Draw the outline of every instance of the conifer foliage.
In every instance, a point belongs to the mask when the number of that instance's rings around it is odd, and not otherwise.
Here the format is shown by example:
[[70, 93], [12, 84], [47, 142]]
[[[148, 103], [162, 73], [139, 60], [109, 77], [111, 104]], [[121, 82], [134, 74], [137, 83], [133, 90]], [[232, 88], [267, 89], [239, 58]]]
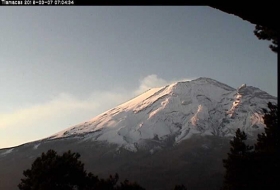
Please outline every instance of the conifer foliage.
[[253, 147], [251, 146], [246, 145], [244, 141], [247, 140], [247, 135], [238, 128], [236, 132], [236, 135], [230, 143], [231, 144], [230, 153], [228, 153], [228, 158], [225, 160], [223, 160], [224, 166], [226, 169], [225, 179], [224, 184], [224, 189], [231, 190], [238, 189], [243, 190], [241, 189], [246, 189], [248, 188], [246, 184], [247, 176], [249, 175], [250, 177], [249, 158]]
[[264, 124], [266, 125], [264, 133], [258, 135], [257, 142], [254, 146], [254, 148], [245, 144], [244, 142], [247, 138], [246, 134], [238, 129], [234, 138], [230, 143], [231, 145], [230, 153], [228, 153], [228, 158], [223, 161], [226, 172], [224, 179], [223, 190], [244, 190], [250, 189], [254, 190], [273, 189], [280, 189], [280, 143], [280, 129], [278, 125], [278, 105], [274, 105], [268, 102], [268, 107], [270, 110], [268, 111], [264, 109]]
[[254, 34], [259, 38], [257, 39], [263, 40], [267, 40], [272, 42], [273, 43], [269, 45], [270, 48], [273, 52], [278, 53], [278, 34], [276, 30], [270, 29], [267, 27], [259, 25], [256, 25], [255, 27]]
[[28, 169], [23, 172], [25, 178], [21, 179], [21, 183], [18, 186], [20, 190], [29, 190], [33, 189], [44, 190], [50, 190], [48, 189], [57, 190], [80, 189], [84, 188], [86, 182], [87, 174], [84, 169], [84, 165], [78, 160], [80, 156], [78, 153], [73, 153], [69, 151], [65, 153], [61, 156], [57, 154], [54, 150], [49, 150], [46, 154], [44, 153], [33, 162], [31, 169]]
[[117, 185], [119, 178], [118, 174], [115, 174], [115, 177], [111, 176], [107, 179], [100, 179], [96, 176], [91, 173], [87, 173], [84, 168], [84, 164], [79, 160], [80, 154], [69, 151], [59, 155], [53, 150], [50, 150], [44, 153], [34, 161], [30, 169], [23, 171], [25, 178], [21, 179], [21, 182], [18, 186], [20, 190], [145, 190], [141, 186], [136, 183], [132, 183], [126, 180]]
[[269, 102], [268, 107], [271, 111], [263, 110], [265, 114], [263, 119], [266, 126], [264, 133], [258, 135], [256, 146], [255, 144], [254, 161], [256, 166], [255, 173], [255, 179], [257, 182], [257, 189], [280, 189], [280, 180], [279, 182], [280, 176], [280, 128], [278, 124], [278, 106], [270, 103]]

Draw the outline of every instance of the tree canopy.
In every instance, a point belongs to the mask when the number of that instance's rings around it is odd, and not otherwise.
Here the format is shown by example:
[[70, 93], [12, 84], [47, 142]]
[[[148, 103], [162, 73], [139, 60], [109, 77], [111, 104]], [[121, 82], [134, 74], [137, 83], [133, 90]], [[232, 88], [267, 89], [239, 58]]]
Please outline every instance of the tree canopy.
[[254, 33], [258, 38], [258, 39], [262, 40], [266, 40], [271, 41], [272, 44], [270, 45], [269, 46], [272, 51], [276, 53], [278, 53], [278, 35], [277, 31], [261, 25], [256, 25], [255, 28]]
[[230, 142], [231, 146], [230, 152], [227, 159], [223, 160], [226, 171], [224, 178], [223, 190], [230, 190], [255, 189], [253, 190], [274, 189], [280, 189], [280, 182], [279, 184], [280, 174], [279, 172], [280, 168], [280, 129], [278, 125], [278, 105], [273, 105], [272, 103], [268, 103], [269, 111], [264, 108], [264, 115], [263, 117], [265, 126], [265, 132], [258, 135], [257, 141], [254, 146], [249, 146], [245, 144], [245, 140], [247, 139], [247, 135], [239, 129], [236, 131], [236, 135], [232, 141]]
[[23, 171], [25, 178], [21, 179], [21, 182], [18, 186], [20, 190], [86, 190], [144, 190], [144, 188], [139, 185], [135, 182], [130, 182], [126, 179], [124, 182], [120, 182], [120, 185], [117, 185], [119, 177], [116, 173], [114, 177], [110, 175], [108, 179], [100, 179], [96, 176], [91, 173], [87, 173], [84, 168], [84, 164], [79, 160], [80, 154], [69, 151], [59, 155], [53, 150], [50, 150], [46, 153], [42, 153], [33, 163], [30, 169]]
[[224, 189], [230, 190], [237, 189], [244, 190], [248, 188], [246, 184], [248, 179], [247, 176], [250, 176], [250, 168], [249, 155], [254, 147], [246, 145], [244, 141], [247, 140], [247, 135], [238, 128], [236, 132], [236, 135], [230, 143], [231, 144], [230, 153], [228, 153], [228, 158], [224, 160], [223, 159], [224, 166], [226, 169], [226, 173], [224, 179]]
[[272, 43], [269, 47], [273, 52], [278, 53], [278, 27], [277, 20], [278, 22], [277, 15], [277, 6], [274, 5], [270, 3], [264, 3], [257, 5], [252, 6], [248, 4], [247, 5], [243, 4], [235, 3], [223, 4], [215, 3], [211, 2], [213, 3], [208, 3], [210, 7], [212, 7], [220, 10], [229, 14], [233, 14], [239, 17], [252, 23], [253, 24], [255, 24], [255, 28], [254, 33], [260, 40], [267, 40], [272, 42]]
[[26, 177], [23, 179], [21, 179], [21, 183], [18, 186], [20, 190], [27, 190], [31, 189], [46, 190], [52, 189], [53, 190], [68, 190], [76, 188], [81, 189], [85, 187], [87, 177], [87, 173], [84, 169], [84, 164], [79, 161], [80, 155], [77, 153], [73, 153], [69, 151], [65, 153], [61, 156], [57, 154], [54, 150], [49, 150], [46, 154], [44, 153], [34, 161], [30, 169], [25, 170], [22, 174]]

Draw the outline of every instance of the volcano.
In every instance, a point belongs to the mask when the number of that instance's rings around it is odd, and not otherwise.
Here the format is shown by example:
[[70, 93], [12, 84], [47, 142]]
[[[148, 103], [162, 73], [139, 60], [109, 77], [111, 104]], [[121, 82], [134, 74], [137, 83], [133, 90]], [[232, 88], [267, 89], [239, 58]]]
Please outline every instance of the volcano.
[[171, 189], [177, 184], [183, 184], [191, 189], [217, 189], [221, 187], [223, 172], [222, 161], [229, 149], [229, 140], [235, 135], [235, 131], [239, 128], [247, 133], [250, 141], [256, 140], [256, 135], [264, 131], [263, 114], [263, 109], [267, 109], [267, 102], [277, 103], [277, 98], [257, 88], [243, 84], [238, 89], [209, 78], [199, 78], [191, 81], [184, 81], [158, 88], [151, 89], [138, 96], [83, 123], [70, 127], [51, 136], [37, 141], [28, 143], [15, 147], [0, 150], [0, 175], [4, 177], [0, 178], [0, 189], [17, 189], [17, 185], [22, 177], [22, 171], [30, 167], [31, 163], [44, 151], [52, 148], [60, 153], [69, 150], [81, 153], [81, 159], [85, 164], [86, 169], [102, 177], [106, 177], [110, 174], [119, 173], [121, 178], [127, 178], [132, 181], [136, 181], [147, 189], [162, 190]]

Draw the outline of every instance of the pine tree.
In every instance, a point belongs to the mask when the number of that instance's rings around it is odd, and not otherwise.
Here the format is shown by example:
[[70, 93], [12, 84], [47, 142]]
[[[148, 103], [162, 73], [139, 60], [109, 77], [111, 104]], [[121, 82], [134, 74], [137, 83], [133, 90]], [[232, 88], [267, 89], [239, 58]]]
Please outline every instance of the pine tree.
[[257, 187], [256, 189], [280, 189], [280, 180], [279, 182], [280, 176], [280, 128], [278, 125], [278, 106], [268, 102], [268, 107], [271, 111], [263, 110], [265, 114], [263, 118], [264, 120], [264, 124], [266, 125], [264, 133], [258, 135], [257, 143], [255, 145], [254, 159], [256, 168], [255, 175]]
[[73, 153], [69, 151], [65, 153], [61, 156], [57, 154], [54, 150], [49, 150], [46, 154], [44, 153], [34, 161], [30, 169], [25, 170], [23, 173], [25, 177], [24, 179], [21, 179], [21, 183], [18, 186], [20, 190], [30, 190], [34, 189], [43, 190], [71, 190], [76, 188], [81, 189], [85, 187], [87, 177], [87, 173], [84, 169], [84, 164], [78, 160], [80, 156], [78, 153]]
[[265, 114], [263, 118], [264, 122], [265, 126], [266, 125], [265, 129], [265, 133], [259, 134], [258, 136], [257, 143], [255, 146], [256, 151], [259, 152], [265, 151], [266, 152], [275, 152], [275, 153], [280, 150], [280, 129], [278, 125], [278, 107], [277, 105], [273, 105], [270, 101], [268, 104], [268, 109], [269, 107], [270, 111], [268, 111], [265, 109], [263, 109], [263, 110]]
[[135, 182], [129, 182], [129, 180], [125, 179], [127, 180], [125, 180], [119, 184], [121, 185], [119, 186], [118, 187], [117, 185], [116, 190], [145, 190], [144, 188], [139, 185]]
[[80, 154], [69, 151], [64, 153], [60, 156], [53, 150], [49, 150], [46, 154], [44, 153], [34, 161], [30, 169], [23, 171], [25, 178], [21, 179], [21, 182], [18, 186], [20, 190], [146, 190], [135, 182], [132, 183], [127, 180], [123, 181], [120, 186], [116, 186], [119, 179], [118, 173], [114, 177], [110, 175], [108, 179], [100, 179], [91, 173], [87, 173], [84, 168], [84, 164], [79, 160]]
[[254, 34], [259, 38], [257, 39], [263, 40], [267, 40], [272, 42], [273, 43], [269, 46], [272, 51], [276, 53], [278, 53], [278, 34], [276, 30], [270, 29], [267, 27], [259, 25], [256, 25], [255, 27]]
[[257, 142], [253, 151], [252, 150], [253, 147], [248, 146], [243, 142], [247, 139], [246, 134], [238, 129], [234, 138], [230, 143], [231, 145], [231, 149], [227, 159], [223, 160], [226, 171], [223, 189], [231, 190], [240, 189], [240, 190], [245, 189], [259, 190], [270, 189], [280, 189], [280, 143], [280, 129], [278, 125], [278, 105], [273, 105], [272, 103], [268, 103], [268, 107], [271, 111], [264, 110], [264, 118], [263, 116], [264, 124], [266, 125], [264, 133], [258, 135]]
[[247, 135], [238, 128], [235, 137], [230, 142], [231, 147], [230, 149], [230, 153], [228, 153], [228, 158], [223, 160], [224, 167], [226, 168], [226, 173], [224, 177], [224, 184], [223, 189], [232, 190], [240, 190], [245, 189], [247, 190], [249, 185], [248, 182], [248, 176], [250, 176], [251, 172], [252, 172], [250, 162], [251, 151], [254, 147], [246, 145], [244, 142], [247, 138]]

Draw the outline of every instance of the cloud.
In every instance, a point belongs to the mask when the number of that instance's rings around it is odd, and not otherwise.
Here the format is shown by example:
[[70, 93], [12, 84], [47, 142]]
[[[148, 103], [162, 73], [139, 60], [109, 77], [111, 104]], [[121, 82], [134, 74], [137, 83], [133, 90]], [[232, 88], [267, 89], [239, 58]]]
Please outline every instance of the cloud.
[[167, 81], [163, 79], [158, 77], [157, 75], [153, 74], [147, 76], [141, 80], [140, 79], [140, 84], [138, 88], [133, 92], [137, 95], [138, 95], [152, 88], [160, 87], [168, 84], [168, 82]]
[[105, 111], [104, 109], [108, 108], [116, 103], [120, 103], [124, 101], [127, 97], [119, 93], [113, 92], [100, 92], [102, 91], [93, 93], [87, 98], [83, 100], [79, 99], [71, 94], [63, 93], [60, 94], [48, 102], [32, 106], [17, 110], [15, 112], [4, 114], [0, 114], [0, 128], [6, 127], [25, 126], [40, 122], [47, 122], [48, 120], [61, 118], [63, 116], [83, 111], [93, 112], [94, 115], [100, 110]]
[[85, 99], [80, 99], [70, 94], [65, 93], [61, 93], [54, 97], [49, 101], [41, 104], [30, 106], [25, 108], [19, 109], [11, 113], [4, 114], [0, 114], [0, 128], [8, 127], [23, 126], [33, 125], [34, 123], [43, 122], [47, 122], [52, 119], [58, 119], [66, 115], [72, 115], [81, 111], [91, 113], [92, 118], [96, 115], [122, 103], [146, 91], [151, 88], [160, 87], [178, 81], [178, 80], [167, 81], [161, 78], [154, 74], [145, 77], [139, 81], [139, 87], [134, 90], [126, 89], [127, 90], [104, 91], [96, 91], [92, 93]]
[[0, 148], [14, 146], [39, 139], [45, 138], [66, 128], [88, 120], [101, 113], [123, 102], [130, 98], [126, 93], [122, 94], [121, 92], [105, 92], [100, 91], [90, 94], [86, 99], [80, 99], [70, 94], [62, 93], [51, 99], [51, 100], [44, 103], [26, 107], [6, 114], [0, 114]]
[[[88, 97], [82, 99], [67, 93], [61, 93], [54, 97], [49, 101], [43, 103], [22, 108], [9, 113], [0, 114], [0, 148], [3, 147], [15, 145], [29, 141], [46, 137], [51, 135], [73, 125], [89, 120], [105, 111], [123, 103], [151, 88], [160, 87], [180, 80], [167, 81], [154, 74], [145, 77], [139, 81], [139, 86], [134, 89], [121, 89], [109, 91], [96, 91], [88, 95]], [[13, 138], [9, 138], [8, 136], [13, 136]]]
[[87, 109], [91, 107], [92, 108], [96, 107], [96, 105], [92, 102], [81, 101], [77, 99], [73, 96], [69, 94], [62, 93], [55, 97], [51, 100], [51, 101], [36, 105], [24, 108], [17, 110], [14, 112], [6, 114], [1, 114], [0, 117], [0, 127], [8, 127], [22, 125], [22, 124], [27, 125], [40, 121], [41, 121], [50, 117], [57, 117], [61, 114], [66, 114], [71, 112], [76, 109]]
[[181, 79], [175, 79], [168, 81], [161, 78], [154, 74], [144, 77], [141, 81], [140, 79], [140, 84], [138, 88], [134, 92], [135, 95], [138, 95], [152, 88], [155, 88], [160, 87], [174, 83], [180, 81], [186, 81], [193, 80], [189, 78], [188, 80], [187, 78]]

